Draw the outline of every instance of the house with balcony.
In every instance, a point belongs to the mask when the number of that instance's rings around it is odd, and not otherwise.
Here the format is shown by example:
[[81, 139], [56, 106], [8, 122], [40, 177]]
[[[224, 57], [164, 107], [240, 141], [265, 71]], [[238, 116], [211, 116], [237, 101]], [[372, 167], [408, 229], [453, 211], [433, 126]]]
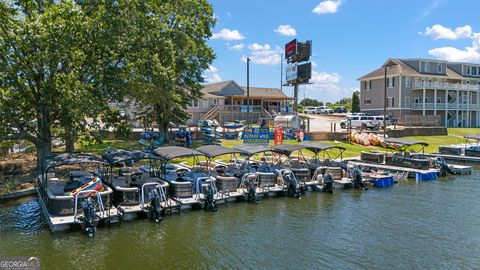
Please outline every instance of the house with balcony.
[[[188, 124], [193, 124], [205, 120], [211, 120], [215, 119], [221, 123], [247, 119], [247, 88], [239, 86], [234, 80], [205, 85], [201, 88], [202, 97], [197, 100], [193, 100], [186, 110], [190, 117]], [[250, 91], [250, 120], [256, 122], [262, 118], [271, 118], [280, 112], [285, 112], [289, 110], [289, 102], [295, 98], [289, 97], [278, 88], [249, 87]]]
[[[480, 64], [466, 63], [455, 63], [438, 60], [414, 58], [416, 59], [389, 59], [379, 68], [359, 78], [360, 84], [360, 107], [362, 112], [378, 114], [383, 114], [385, 102], [388, 114], [398, 119], [409, 116], [419, 116], [426, 119], [430, 116], [438, 119], [439, 125], [447, 127], [480, 127], [480, 99], [479, 95], [480, 75]], [[387, 89], [385, 98], [385, 84]]]

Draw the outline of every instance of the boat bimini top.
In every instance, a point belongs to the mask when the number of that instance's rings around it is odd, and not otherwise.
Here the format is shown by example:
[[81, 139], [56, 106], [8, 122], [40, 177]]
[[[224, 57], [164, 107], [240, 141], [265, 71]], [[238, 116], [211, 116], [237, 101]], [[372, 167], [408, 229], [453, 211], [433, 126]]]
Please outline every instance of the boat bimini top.
[[412, 147], [417, 145], [421, 146], [421, 152], [424, 153], [424, 151], [425, 147], [429, 145], [428, 143], [421, 141], [407, 139], [401, 138], [385, 138], [385, 143], [388, 143], [400, 145], [400, 149], [398, 149], [404, 153], [404, 154], [407, 153], [408, 149]]

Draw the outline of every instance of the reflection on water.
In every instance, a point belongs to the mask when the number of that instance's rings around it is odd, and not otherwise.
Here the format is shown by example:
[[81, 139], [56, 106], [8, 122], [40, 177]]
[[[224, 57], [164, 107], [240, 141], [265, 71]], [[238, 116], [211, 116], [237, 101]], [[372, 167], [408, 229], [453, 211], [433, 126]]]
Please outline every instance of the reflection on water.
[[304, 195], [301, 200], [286, 198], [265, 199], [256, 204], [239, 203], [220, 206], [218, 214], [211, 214], [201, 210], [168, 216], [160, 225], [146, 220], [140, 220], [98, 230], [93, 240], [77, 231], [51, 235], [42, 217], [36, 199], [0, 206], [0, 255], [38, 255], [47, 269], [81, 268], [144, 269], [275, 269], [279, 268], [298, 269], [331, 268], [367, 269], [444, 268], [474, 268], [480, 266], [480, 206], [478, 196], [480, 189], [479, 173], [468, 176], [448, 177], [437, 181], [416, 183], [412, 181], [404, 182], [392, 188], [380, 189], [373, 188], [365, 192], [354, 190], [330, 194], [312, 193]]

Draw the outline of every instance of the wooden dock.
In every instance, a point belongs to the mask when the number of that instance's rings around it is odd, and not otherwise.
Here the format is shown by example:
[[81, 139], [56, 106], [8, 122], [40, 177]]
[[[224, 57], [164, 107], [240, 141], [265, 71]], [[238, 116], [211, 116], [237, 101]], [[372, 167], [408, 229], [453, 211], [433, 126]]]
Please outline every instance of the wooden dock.
[[480, 164], [480, 157], [469, 156], [461, 155], [453, 155], [436, 153], [433, 153], [429, 154], [422, 154], [423, 156], [434, 157], [440, 157], [445, 159], [446, 161], [461, 164]]
[[375, 163], [371, 163], [360, 161], [349, 160], [348, 163], [349, 165], [360, 166], [369, 167], [373, 167], [384, 170], [399, 172], [417, 173], [426, 174], [434, 172], [439, 172], [439, 170], [437, 169], [432, 169], [424, 170], [406, 167], [395, 166], [383, 164]]

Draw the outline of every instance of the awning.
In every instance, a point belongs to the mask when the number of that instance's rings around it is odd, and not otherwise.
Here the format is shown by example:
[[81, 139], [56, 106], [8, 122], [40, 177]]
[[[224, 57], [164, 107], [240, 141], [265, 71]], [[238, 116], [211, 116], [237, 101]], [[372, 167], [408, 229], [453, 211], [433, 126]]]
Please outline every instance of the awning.
[[464, 138], [467, 139], [477, 140], [480, 141], [480, 135], [476, 134], [478, 135], [471, 134], [473, 135], [464, 135]]
[[425, 142], [421, 141], [412, 140], [408, 139], [398, 138], [386, 138], [385, 141], [387, 143], [402, 144], [400, 145], [408, 146], [417, 145], [428, 146], [429, 144]]
[[223, 146], [215, 145], [206, 145], [196, 148], [196, 150], [202, 153], [206, 156], [210, 158], [212, 158], [223, 155], [224, 155], [239, 153], [243, 152], [239, 150], [234, 148], [228, 148]]
[[321, 152], [330, 149], [337, 149], [341, 151], [342, 152], [346, 150], [344, 147], [338, 146], [334, 146], [329, 144], [318, 142], [309, 141], [306, 141], [302, 142], [298, 145], [302, 145], [305, 148], [315, 153], [315, 155], [316, 155]]
[[281, 145], [274, 146], [272, 149], [272, 151], [280, 153], [284, 155], [289, 156], [295, 151], [301, 150], [306, 148], [306, 146], [299, 144], [293, 145], [295, 144], [279, 144]]
[[182, 157], [199, 156], [205, 156], [204, 154], [200, 152], [193, 149], [176, 146], [168, 146], [166, 147], [161, 147], [154, 150], [154, 153], [165, 160], [169, 160]]
[[260, 145], [247, 144], [244, 144], [237, 146], [233, 149], [235, 149], [249, 156], [252, 156], [258, 153], [272, 151], [272, 149], [268, 147]]
[[65, 165], [69, 165], [86, 163], [90, 163], [103, 164], [107, 165], [107, 163], [100, 158], [92, 154], [74, 153], [64, 153], [62, 154], [58, 154], [50, 157], [46, 159], [46, 170], [49, 170], [51, 168]]
[[122, 162], [129, 161], [136, 161], [149, 159], [154, 158], [159, 158], [146, 152], [140, 150], [128, 151], [130, 150], [121, 149], [109, 148], [103, 155], [102, 153], [102, 158], [108, 163], [111, 165], [118, 164]]

